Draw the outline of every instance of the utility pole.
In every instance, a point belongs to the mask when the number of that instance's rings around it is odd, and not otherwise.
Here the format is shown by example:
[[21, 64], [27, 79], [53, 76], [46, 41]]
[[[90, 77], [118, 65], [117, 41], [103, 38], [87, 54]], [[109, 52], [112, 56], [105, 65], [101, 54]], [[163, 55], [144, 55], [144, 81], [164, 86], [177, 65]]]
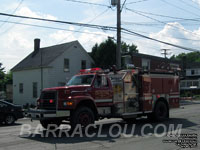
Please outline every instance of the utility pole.
[[116, 64], [118, 69], [121, 69], [121, 4], [120, 0], [118, 0], [117, 5], [117, 42], [116, 57]]
[[169, 56], [169, 53], [167, 51], [171, 50], [169, 49], [160, 49], [164, 52], [160, 54], [163, 54], [166, 59], [168, 54]]
[[42, 54], [43, 56], [42, 49], [40, 49], [41, 56], [40, 60], [41, 58], [41, 63], [40, 61], [41, 65], [41, 93], [43, 89], [43, 65], [42, 67], [43, 63], [43, 58]]
[[117, 8], [117, 41], [116, 56], [116, 65], [117, 69], [121, 69], [121, 1], [119, 0], [111, 0], [111, 4], [112, 6], [116, 6]]

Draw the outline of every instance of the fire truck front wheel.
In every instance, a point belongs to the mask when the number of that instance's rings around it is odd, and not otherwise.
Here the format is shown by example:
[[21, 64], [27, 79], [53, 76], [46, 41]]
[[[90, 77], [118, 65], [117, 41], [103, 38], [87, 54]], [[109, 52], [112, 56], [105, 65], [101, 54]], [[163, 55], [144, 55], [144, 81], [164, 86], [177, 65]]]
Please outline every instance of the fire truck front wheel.
[[156, 121], [162, 121], [166, 120], [169, 116], [169, 110], [165, 102], [161, 101], [158, 101], [155, 107], [154, 111], [153, 116]]
[[82, 107], [77, 108], [72, 114], [70, 122], [71, 126], [71, 129], [73, 129], [77, 126], [76, 125], [80, 124], [82, 128], [84, 128], [90, 124], [94, 124], [95, 118], [93, 111], [89, 108], [84, 106], [80, 106]]

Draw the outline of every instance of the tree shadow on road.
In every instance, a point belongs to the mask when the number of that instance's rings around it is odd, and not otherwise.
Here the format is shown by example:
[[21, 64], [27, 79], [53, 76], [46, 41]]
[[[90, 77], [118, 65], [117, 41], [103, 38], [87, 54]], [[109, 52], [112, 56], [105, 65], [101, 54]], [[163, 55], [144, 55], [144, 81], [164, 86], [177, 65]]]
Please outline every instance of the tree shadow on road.
[[[82, 138], [79, 134], [74, 135], [76, 136], [70, 137], [73, 134], [65, 134], [67, 131], [67, 129], [60, 129], [56, 130], [55, 135], [56, 133], [56, 137], [48, 131], [46, 130], [39, 131], [37, 134], [33, 133], [27, 136], [28, 135], [22, 135], [19, 137], [31, 140], [36, 141], [52, 144], [73, 144], [87, 142], [95, 141], [99, 141], [116, 142], [116, 139], [121, 138], [124, 134], [120, 134], [125, 131], [125, 136], [126, 135], [133, 137], [141, 137], [146, 136], [150, 134], [155, 134], [155, 129], [157, 134], [165, 136], [164, 134], [169, 131], [172, 126], [176, 129], [177, 129], [179, 125], [182, 125], [182, 129], [198, 125], [186, 119], [180, 118], [172, 118], [163, 122], [159, 123], [150, 121], [150, 120], [144, 118], [136, 120], [132, 123], [134, 124], [127, 124], [126, 122], [122, 121], [115, 122], [109, 123], [97, 124], [97, 128], [93, 128], [89, 131], [88, 135], [94, 134], [94, 136], [93, 137], [89, 137], [85, 134], [84, 133]], [[99, 131], [101, 135], [106, 137], [99, 137]], [[110, 131], [115, 137], [109, 134]], [[119, 133], [119, 128], [123, 129]], [[102, 126], [102, 130], [100, 132], [99, 130]], [[48, 136], [45, 135], [49, 132]], [[127, 125], [127, 129], [125, 129], [126, 127]], [[60, 134], [60, 132], [62, 133], [64, 134]], [[61, 135], [60, 137], [58, 136]]]

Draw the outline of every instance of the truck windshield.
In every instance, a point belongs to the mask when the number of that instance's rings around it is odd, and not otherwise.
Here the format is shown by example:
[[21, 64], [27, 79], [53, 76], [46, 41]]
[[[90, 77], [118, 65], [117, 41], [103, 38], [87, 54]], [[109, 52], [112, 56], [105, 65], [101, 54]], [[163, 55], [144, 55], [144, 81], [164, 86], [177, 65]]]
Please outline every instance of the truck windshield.
[[94, 75], [80, 75], [78, 76], [73, 76], [69, 82], [68, 81], [67, 86], [76, 85], [91, 85], [92, 83], [93, 77], [94, 79]]

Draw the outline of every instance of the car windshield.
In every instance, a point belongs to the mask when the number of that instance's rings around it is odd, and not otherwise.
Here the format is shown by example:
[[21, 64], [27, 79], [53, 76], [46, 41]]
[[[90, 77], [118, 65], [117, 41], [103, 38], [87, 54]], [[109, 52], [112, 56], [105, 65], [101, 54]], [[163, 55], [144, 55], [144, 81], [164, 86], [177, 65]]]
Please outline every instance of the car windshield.
[[93, 77], [94, 79], [94, 75], [80, 75], [78, 76], [73, 76], [69, 82], [68, 81], [67, 86], [76, 85], [91, 85], [92, 83]]

